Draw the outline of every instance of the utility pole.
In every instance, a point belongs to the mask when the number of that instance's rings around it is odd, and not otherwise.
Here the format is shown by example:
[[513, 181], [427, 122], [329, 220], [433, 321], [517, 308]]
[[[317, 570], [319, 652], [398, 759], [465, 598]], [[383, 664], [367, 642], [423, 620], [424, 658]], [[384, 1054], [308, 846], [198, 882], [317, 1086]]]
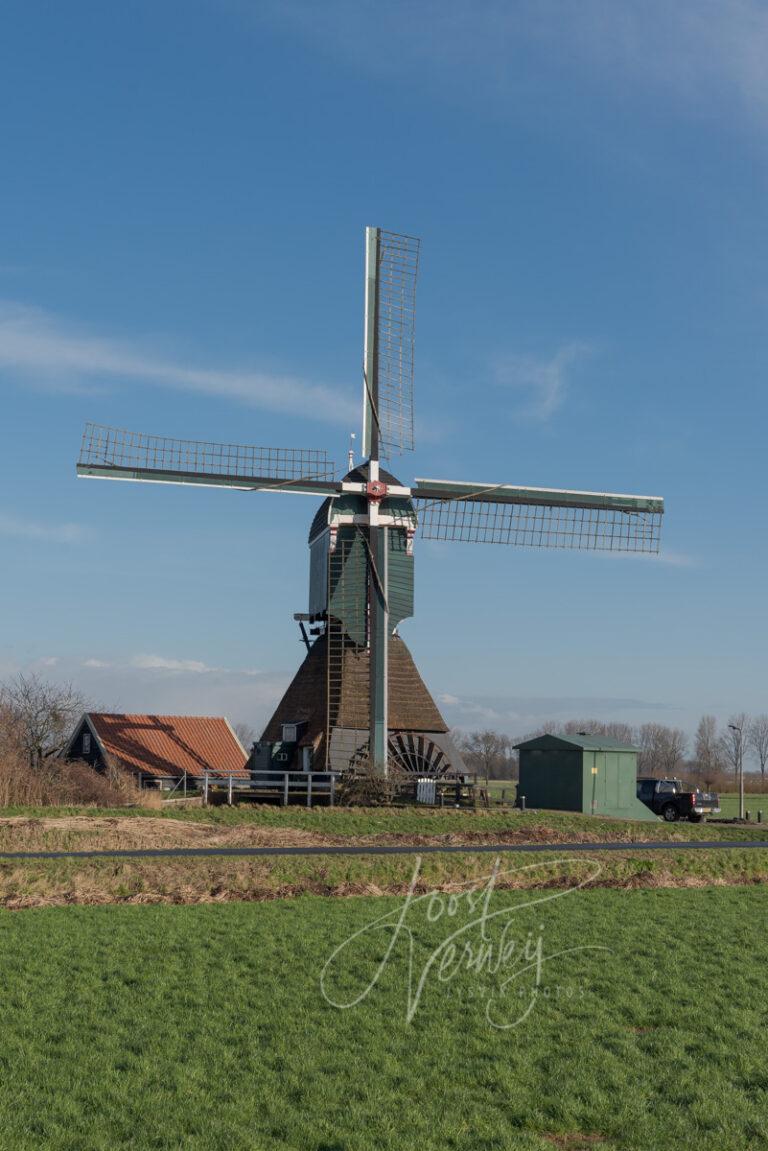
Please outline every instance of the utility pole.
[[739, 785], [739, 819], [744, 820], [744, 790], [743, 767], [743, 728], [734, 724], [728, 724], [729, 729], [734, 730], [738, 736], [736, 746], [736, 762]]

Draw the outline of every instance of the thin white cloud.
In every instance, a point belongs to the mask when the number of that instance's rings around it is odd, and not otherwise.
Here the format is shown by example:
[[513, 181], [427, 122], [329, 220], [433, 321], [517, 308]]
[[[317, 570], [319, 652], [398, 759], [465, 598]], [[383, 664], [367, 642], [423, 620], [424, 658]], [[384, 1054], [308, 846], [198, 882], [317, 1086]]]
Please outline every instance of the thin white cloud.
[[[451, 99], [492, 100], [495, 113], [527, 112], [533, 98], [539, 106], [560, 108], [582, 90], [588, 97], [600, 89], [625, 103], [638, 95], [662, 101], [668, 114], [678, 112], [720, 120], [730, 128], [733, 109], [765, 125], [768, 112], [768, 9], [763, 0], [583, 0], [480, 0], [470, 5], [464, 0], [393, 0], [384, 6], [369, 0], [325, 0], [322, 21], [312, 0], [262, 0], [251, 10], [260, 18], [279, 24], [314, 42], [355, 68], [398, 79], [414, 74], [422, 84], [440, 89]], [[374, 32], [377, 51], [369, 51]]]
[[502, 719], [502, 714], [496, 710], [471, 698], [462, 698], [450, 693], [443, 693], [437, 696], [438, 702], [443, 706], [454, 710], [458, 713], [477, 719], [489, 721]]
[[640, 560], [655, 564], [680, 568], [698, 567], [699, 562], [697, 558], [689, 554], [672, 550], [664, 549], [658, 553], [609, 551], [595, 550], [588, 553], [597, 557], [619, 560]]
[[10, 301], [0, 302], [0, 372], [45, 387], [80, 389], [84, 386], [110, 381], [131, 380], [153, 386], [222, 397], [257, 408], [280, 413], [288, 413], [335, 424], [357, 421], [357, 409], [349, 389], [336, 389], [293, 377], [246, 370], [201, 368], [164, 356], [145, 351], [131, 343], [95, 335], [42, 310]]
[[24, 519], [2, 513], [0, 513], [0, 536], [5, 536], [47, 543], [76, 544], [80, 542], [87, 537], [87, 529], [80, 524], [68, 522], [57, 524], [47, 524]]
[[[183, 673], [194, 675], [214, 675], [227, 676], [232, 675], [250, 677], [257, 677], [263, 674], [260, 670], [251, 668], [239, 668], [235, 669], [208, 665], [201, 660], [182, 659], [154, 654], [138, 654], [131, 658], [128, 664], [123, 666], [139, 670], [164, 672]], [[88, 660], [84, 666], [96, 667], [121, 666], [104, 663], [96, 660]]]
[[446, 702], [446, 695], [439, 698], [446, 710], [446, 720], [460, 731], [470, 731], [482, 726], [489, 726], [519, 738], [539, 727], [566, 720], [591, 717], [609, 722], [622, 721], [634, 726], [650, 720], [669, 722], [669, 712], [681, 713], [677, 705], [633, 698], [589, 697], [488, 697], [481, 699], [471, 696], [462, 697], [450, 696], [451, 703]]
[[[267, 673], [251, 669], [213, 667], [200, 660], [191, 660], [151, 654], [111, 659], [89, 657], [71, 672], [72, 678], [89, 697], [110, 699], [109, 710], [145, 713], [226, 715], [234, 722], [246, 722], [260, 732], [290, 681], [291, 673]], [[70, 664], [58, 669], [70, 674]]]
[[662, 550], [658, 555], [650, 557], [663, 565], [677, 567], [697, 567], [699, 562], [696, 557], [685, 553], [669, 550]]
[[569, 371], [575, 362], [590, 352], [588, 345], [581, 343], [571, 343], [562, 347], [552, 356], [547, 358], [519, 355], [509, 355], [497, 361], [494, 371], [495, 383], [516, 393], [522, 401], [516, 414], [522, 417], [542, 422], [552, 417], [565, 401], [569, 383]]
[[131, 661], [131, 666], [137, 669], [192, 673], [199, 674], [221, 670], [216, 668], [210, 667], [201, 661], [185, 659], [168, 658], [153, 654], [142, 654], [134, 657]]
[[93, 709], [135, 713], [225, 715], [233, 722], [246, 722], [260, 732], [291, 680], [292, 672], [264, 672], [253, 669], [215, 668], [202, 664], [206, 671], [188, 670], [186, 664], [198, 668], [202, 662], [154, 657], [154, 666], [139, 666], [132, 659], [119, 657], [111, 660], [94, 656], [75, 659], [65, 656], [56, 658], [56, 664], [43, 662], [55, 657], [41, 657], [24, 665], [0, 660], [0, 679], [30, 670], [52, 677], [54, 682], [72, 682], [83, 692]]

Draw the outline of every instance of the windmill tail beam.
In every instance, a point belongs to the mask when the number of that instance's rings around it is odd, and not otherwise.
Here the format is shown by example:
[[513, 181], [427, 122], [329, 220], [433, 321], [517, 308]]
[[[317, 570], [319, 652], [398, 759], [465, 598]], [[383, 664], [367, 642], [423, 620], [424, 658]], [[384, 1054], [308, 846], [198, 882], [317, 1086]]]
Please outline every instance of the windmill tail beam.
[[370, 684], [369, 689], [370, 721], [370, 759], [374, 772], [385, 778], [388, 773], [388, 655], [389, 649], [388, 558], [389, 546], [388, 531], [387, 527], [370, 527], [369, 532], [370, 560], [373, 578], [369, 579]]

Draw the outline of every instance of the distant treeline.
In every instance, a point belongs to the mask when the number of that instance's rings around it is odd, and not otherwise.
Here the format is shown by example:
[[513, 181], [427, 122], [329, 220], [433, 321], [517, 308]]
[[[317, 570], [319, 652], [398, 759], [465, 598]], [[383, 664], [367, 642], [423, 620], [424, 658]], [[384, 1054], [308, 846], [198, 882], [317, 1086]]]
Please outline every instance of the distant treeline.
[[469, 769], [488, 779], [517, 779], [518, 763], [514, 745], [542, 734], [565, 735], [581, 733], [609, 736], [639, 748], [638, 771], [640, 775], [677, 776], [694, 781], [704, 786], [725, 790], [736, 786], [740, 766], [743, 770], [747, 790], [763, 790], [768, 759], [768, 715], [749, 716], [745, 712], [730, 716], [727, 724], [719, 728], [715, 716], [702, 715], [692, 742], [682, 729], [658, 723], [648, 723], [635, 727], [629, 724], [588, 719], [546, 722], [536, 729], [514, 737], [489, 729], [467, 732], [453, 730], [452, 735]]

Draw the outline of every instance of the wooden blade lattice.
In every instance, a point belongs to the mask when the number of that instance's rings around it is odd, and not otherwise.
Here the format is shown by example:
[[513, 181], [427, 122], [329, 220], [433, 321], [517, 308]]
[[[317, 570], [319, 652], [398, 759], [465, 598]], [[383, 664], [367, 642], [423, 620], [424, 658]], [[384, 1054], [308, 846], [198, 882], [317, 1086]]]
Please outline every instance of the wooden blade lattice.
[[89, 423], [85, 429], [78, 466], [82, 468], [111, 469], [119, 472], [158, 473], [166, 475], [212, 476], [220, 479], [289, 481], [312, 480], [334, 480], [334, 466], [323, 450], [261, 447], [186, 440], [135, 432]]
[[415, 301], [419, 254], [419, 239], [382, 230], [379, 234], [379, 261], [377, 291], [377, 351], [379, 446], [382, 458], [414, 448], [413, 383], [414, 371]]
[[490, 502], [458, 498], [451, 500], [420, 499], [415, 497], [420, 535], [426, 539], [548, 548], [560, 548], [657, 554], [660, 545], [661, 513], [610, 508], [588, 508], [554, 505]]

